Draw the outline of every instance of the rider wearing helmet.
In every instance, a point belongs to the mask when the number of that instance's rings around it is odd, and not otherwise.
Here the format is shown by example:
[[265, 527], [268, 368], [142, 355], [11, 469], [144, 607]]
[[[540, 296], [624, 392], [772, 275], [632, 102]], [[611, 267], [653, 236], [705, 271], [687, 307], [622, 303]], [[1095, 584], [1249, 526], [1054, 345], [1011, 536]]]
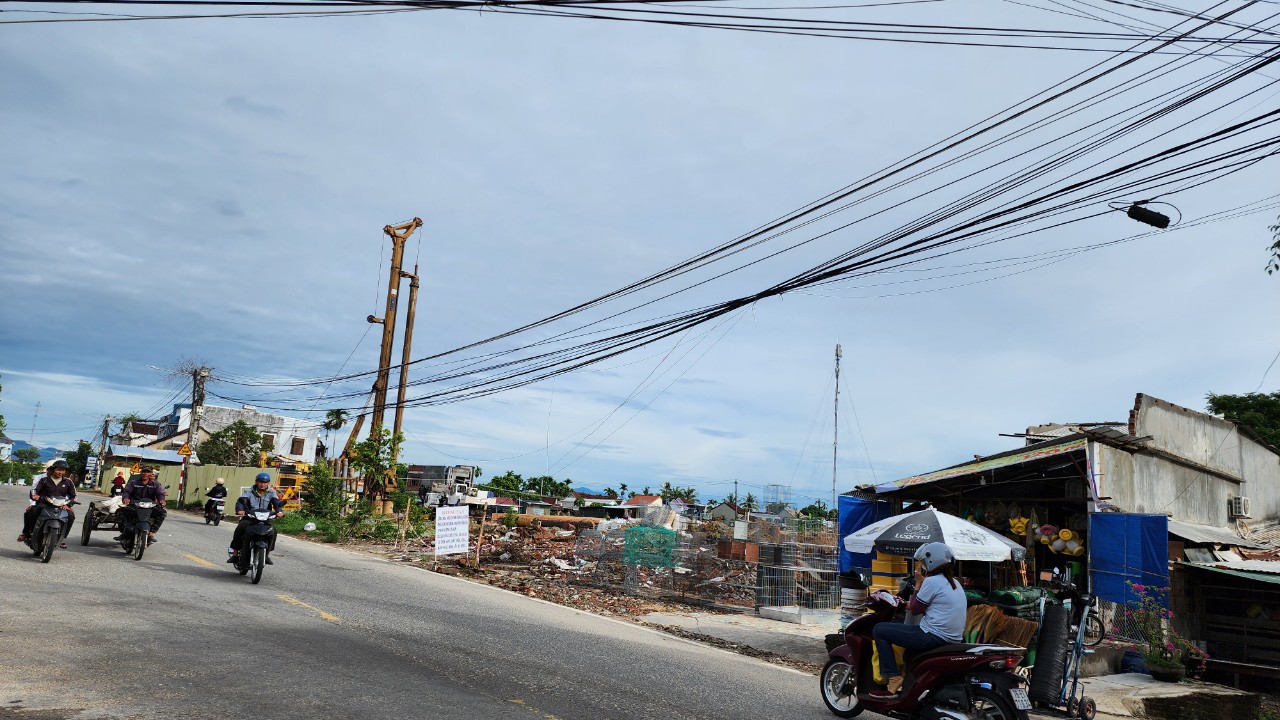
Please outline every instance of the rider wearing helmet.
[[[246, 527], [252, 522], [246, 515], [253, 511], [266, 511], [271, 513], [273, 517], [282, 517], [284, 503], [270, 485], [271, 476], [264, 471], [256, 476], [253, 488], [237, 499], [235, 507], [236, 516], [240, 516], [228, 550], [228, 563], [236, 563]], [[272, 528], [269, 552], [274, 550], [276, 533]], [[266, 564], [273, 564], [268, 553]]]
[[873, 628], [873, 636], [877, 647], [881, 676], [887, 678], [887, 690], [871, 692], [878, 696], [895, 696], [903, 683], [892, 647], [896, 645], [909, 650], [926, 650], [961, 641], [966, 619], [967, 603], [964, 591], [954, 576], [954, 554], [948, 546], [938, 541], [921, 546], [916, 552], [915, 589], [908, 608], [914, 615], [923, 616], [918, 625], [880, 623]]
[[148, 543], [155, 542], [155, 536], [167, 515], [165, 508], [166, 489], [156, 478], [156, 473], [154, 468], [150, 466], [142, 466], [139, 478], [129, 480], [122, 493], [122, 501], [123, 505], [120, 511], [133, 515], [136, 522], [136, 513], [130, 506], [132, 502], [145, 500], [154, 501], [155, 505], [150, 516], [150, 530], [148, 534]]
[[[18, 538], [18, 542], [24, 542], [31, 533], [37, 517], [39, 505], [43, 498], [54, 497], [65, 497], [69, 500], [74, 500], [76, 493], [73, 481], [67, 478], [69, 466], [66, 460], [58, 459], [51, 464], [45, 476], [36, 482], [30, 494], [32, 502], [25, 511], [22, 532]], [[64, 541], [75, 519], [74, 513], [69, 503], [65, 508], [71, 518], [64, 527], [63, 538]], [[66, 549], [66, 542], [60, 542], [60, 547]]]
[[224, 499], [227, 495], [227, 491], [224, 478], [220, 477], [216, 479], [216, 484], [206, 494], [210, 499], [206, 501], [205, 510], [206, 514], [212, 512], [216, 499]]

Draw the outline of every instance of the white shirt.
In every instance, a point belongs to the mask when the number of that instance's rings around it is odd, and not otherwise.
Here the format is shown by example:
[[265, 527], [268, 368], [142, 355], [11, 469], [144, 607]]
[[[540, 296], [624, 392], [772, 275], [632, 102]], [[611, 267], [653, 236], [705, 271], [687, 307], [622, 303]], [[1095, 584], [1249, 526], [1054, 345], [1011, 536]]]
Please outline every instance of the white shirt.
[[966, 622], [967, 608], [967, 600], [963, 589], [957, 580], [953, 589], [945, 577], [940, 574], [926, 577], [916, 597], [920, 602], [928, 605], [927, 610], [920, 622], [921, 629], [950, 642], [961, 642]]

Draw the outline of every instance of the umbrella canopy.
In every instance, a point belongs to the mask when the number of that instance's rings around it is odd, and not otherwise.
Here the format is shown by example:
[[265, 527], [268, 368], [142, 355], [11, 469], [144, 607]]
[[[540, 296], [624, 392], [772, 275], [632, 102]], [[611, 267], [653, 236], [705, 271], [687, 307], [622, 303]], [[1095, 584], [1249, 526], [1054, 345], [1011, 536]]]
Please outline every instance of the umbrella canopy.
[[920, 546], [933, 542], [942, 542], [949, 546], [957, 559], [984, 561], [1023, 560], [1026, 550], [1020, 545], [988, 529], [960, 518], [931, 508], [888, 518], [865, 527], [843, 538], [845, 550], [856, 553], [867, 553], [877, 550], [890, 554], [911, 556]]

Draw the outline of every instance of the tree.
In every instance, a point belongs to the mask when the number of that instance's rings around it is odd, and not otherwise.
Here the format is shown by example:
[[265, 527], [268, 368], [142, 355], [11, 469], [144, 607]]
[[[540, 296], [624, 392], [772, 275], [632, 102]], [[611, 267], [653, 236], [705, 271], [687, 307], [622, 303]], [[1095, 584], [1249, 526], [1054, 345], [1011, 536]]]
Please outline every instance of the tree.
[[382, 498], [385, 494], [388, 480], [393, 469], [393, 458], [398, 454], [398, 450], [403, 441], [403, 434], [393, 435], [389, 429], [379, 427], [372, 430], [368, 439], [353, 445], [350, 466], [358, 472], [365, 485], [365, 493], [376, 499]]
[[342, 480], [334, 479], [329, 464], [321, 462], [313, 465], [310, 475], [303, 484], [305, 507], [307, 513], [316, 517], [334, 520], [340, 516], [343, 504]]
[[641, 494], [646, 496], [650, 496], [652, 494], [650, 488], [651, 487], [645, 486], [642, 490]]
[[617, 491], [611, 487], [606, 487], [603, 492], [607, 496], [611, 498], [618, 499], [618, 491]]
[[204, 465], [219, 465], [249, 467], [256, 465], [260, 452], [271, 449], [269, 443], [264, 443], [264, 438], [257, 430], [241, 419], [210, 435], [199, 447], [199, 458]]
[[524, 492], [525, 482], [520, 475], [509, 470], [503, 475], [492, 478], [486, 485], [489, 488], [504, 495], [518, 495]]
[[673, 499], [679, 496], [679, 491], [668, 481], [664, 481], [659, 493], [659, 495], [665, 503]]
[[330, 440], [333, 433], [339, 430], [346, 425], [349, 414], [347, 410], [341, 409], [332, 409], [327, 411], [325, 419], [320, 426], [326, 431], [326, 440], [325, 445], [327, 450], [331, 448]]
[[1271, 274], [1280, 270], [1280, 221], [1275, 225], [1269, 226], [1269, 230], [1273, 233], [1274, 243], [1268, 248], [1271, 254], [1266, 265], [1266, 273]]
[[620, 483], [619, 486], [618, 496], [623, 499], [628, 498], [628, 485], [625, 483]]
[[1245, 425], [1258, 434], [1266, 443], [1280, 448], [1280, 391], [1272, 393], [1249, 393], [1238, 395], [1208, 393], [1207, 398], [1207, 412], [1223, 416], [1225, 419]]
[[753, 494], [748, 493], [740, 506], [744, 511], [749, 512], [755, 511], [757, 508], [757, 501]]
[[69, 467], [69, 472], [74, 473], [83, 479], [86, 472], [87, 466], [87, 459], [94, 454], [93, 446], [88, 442], [82, 439], [78, 441], [76, 449], [65, 453], [64, 457], [68, 463]]

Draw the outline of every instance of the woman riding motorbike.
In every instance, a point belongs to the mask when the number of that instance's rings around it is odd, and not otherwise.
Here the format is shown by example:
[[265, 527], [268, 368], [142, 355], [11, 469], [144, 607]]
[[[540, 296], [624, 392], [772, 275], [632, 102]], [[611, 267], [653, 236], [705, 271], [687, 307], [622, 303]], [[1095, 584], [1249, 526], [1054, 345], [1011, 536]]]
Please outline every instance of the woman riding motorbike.
[[893, 650], [894, 645], [910, 650], [927, 650], [951, 643], [961, 642], [966, 621], [967, 603], [964, 591], [953, 575], [954, 554], [946, 544], [935, 542], [920, 547], [916, 552], [915, 587], [908, 609], [913, 614], [922, 617], [918, 625], [883, 623], [876, 625], [872, 632], [878, 652], [880, 675], [886, 679], [886, 689], [872, 691], [872, 695], [883, 697], [897, 696], [903, 682]]

